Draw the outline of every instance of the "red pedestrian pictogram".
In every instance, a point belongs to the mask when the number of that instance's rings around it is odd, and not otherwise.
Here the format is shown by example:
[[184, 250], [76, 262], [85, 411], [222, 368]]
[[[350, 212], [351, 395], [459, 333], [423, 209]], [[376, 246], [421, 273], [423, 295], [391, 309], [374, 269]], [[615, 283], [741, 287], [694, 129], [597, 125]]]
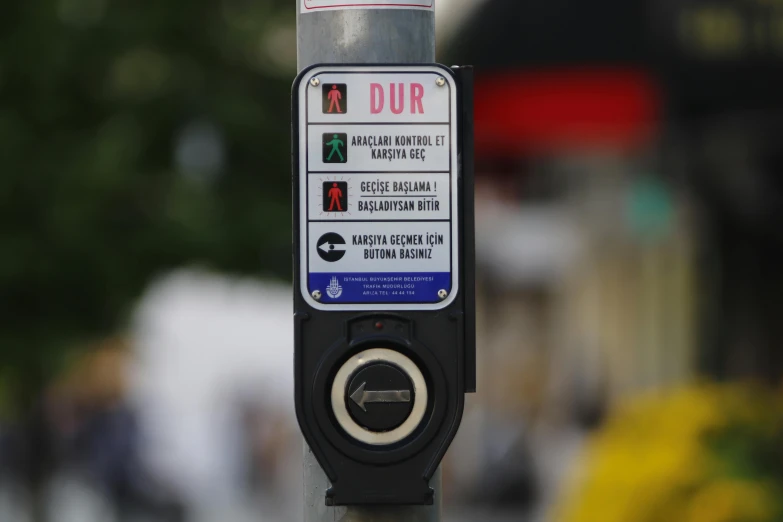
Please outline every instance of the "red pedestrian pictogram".
[[348, 197], [349, 193], [349, 185], [347, 181], [334, 181], [330, 180], [323, 182], [321, 194], [322, 200], [322, 208], [324, 212], [337, 212], [341, 213], [349, 211]]
[[332, 85], [332, 89], [328, 92], [328, 98], [330, 102], [328, 113], [332, 113], [336, 107], [337, 113], [342, 113], [340, 101], [342, 99], [342, 95], [338, 89], [337, 85]]
[[343, 192], [338, 188], [338, 184], [334, 183], [332, 187], [328, 192], [328, 196], [330, 199], [329, 211], [332, 211], [336, 203], [337, 211], [343, 212], [341, 204], [341, 199], [343, 196]]

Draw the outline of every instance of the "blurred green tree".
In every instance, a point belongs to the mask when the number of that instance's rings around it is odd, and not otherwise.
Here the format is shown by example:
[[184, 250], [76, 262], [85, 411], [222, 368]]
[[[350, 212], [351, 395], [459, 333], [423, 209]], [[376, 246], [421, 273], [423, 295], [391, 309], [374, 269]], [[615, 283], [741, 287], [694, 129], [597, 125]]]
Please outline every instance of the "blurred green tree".
[[4, 2], [0, 8], [0, 290], [0, 388], [16, 413], [33, 399], [67, 355], [91, 339], [121, 330], [134, 302], [155, 275], [181, 265], [197, 263], [225, 271], [290, 277], [290, 85], [295, 73], [295, 10], [290, 0], [199, 0], [133, 3], [125, 0], [38, 0], [30, 2]]

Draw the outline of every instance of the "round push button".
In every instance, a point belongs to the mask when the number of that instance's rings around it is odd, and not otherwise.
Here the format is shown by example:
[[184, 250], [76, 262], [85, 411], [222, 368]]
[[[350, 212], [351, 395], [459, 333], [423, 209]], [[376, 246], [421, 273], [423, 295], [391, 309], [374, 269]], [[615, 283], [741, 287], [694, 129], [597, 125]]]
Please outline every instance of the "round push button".
[[373, 363], [357, 371], [351, 379], [347, 389], [347, 406], [353, 420], [364, 428], [376, 432], [385, 432], [399, 427], [410, 415], [415, 399], [415, 394], [412, 382], [402, 370], [393, 364], [383, 363]]
[[413, 361], [399, 352], [384, 348], [372, 348], [357, 354], [344, 363], [335, 376], [331, 391], [331, 404], [335, 418], [342, 429], [355, 440], [372, 445], [390, 445], [403, 440], [412, 434], [421, 423], [427, 410], [428, 396], [427, 384], [421, 371]]

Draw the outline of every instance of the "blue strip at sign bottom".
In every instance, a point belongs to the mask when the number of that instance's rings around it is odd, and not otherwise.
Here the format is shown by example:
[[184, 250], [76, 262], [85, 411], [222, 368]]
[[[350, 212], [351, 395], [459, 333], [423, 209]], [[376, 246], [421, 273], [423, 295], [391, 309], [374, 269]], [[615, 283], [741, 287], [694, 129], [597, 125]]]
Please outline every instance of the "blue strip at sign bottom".
[[451, 288], [451, 274], [447, 272], [428, 272], [424, 273], [309, 273], [309, 292], [319, 290], [322, 295], [321, 302], [325, 304], [372, 303], [433, 303], [441, 300], [438, 296], [439, 290], [443, 289], [449, 292]]

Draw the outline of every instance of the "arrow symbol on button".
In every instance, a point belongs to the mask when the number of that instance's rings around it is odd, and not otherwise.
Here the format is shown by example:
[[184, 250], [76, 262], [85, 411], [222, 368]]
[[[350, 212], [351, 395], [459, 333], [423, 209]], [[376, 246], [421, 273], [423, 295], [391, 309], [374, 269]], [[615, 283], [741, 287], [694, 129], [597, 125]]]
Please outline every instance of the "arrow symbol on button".
[[345, 249], [345, 245], [341, 244], [332, 244], [327, 242], [317, 247], [320, 249], [324, 251], [324, 252], [337, 251], [344, 251]]
[[410, 402], [410, 396], [411, 392], [407, 390], [369, 391], [365, 390], [366, 382], [360, 385], [349, 397], [366, 413], [365, 403], [401, 403]]

